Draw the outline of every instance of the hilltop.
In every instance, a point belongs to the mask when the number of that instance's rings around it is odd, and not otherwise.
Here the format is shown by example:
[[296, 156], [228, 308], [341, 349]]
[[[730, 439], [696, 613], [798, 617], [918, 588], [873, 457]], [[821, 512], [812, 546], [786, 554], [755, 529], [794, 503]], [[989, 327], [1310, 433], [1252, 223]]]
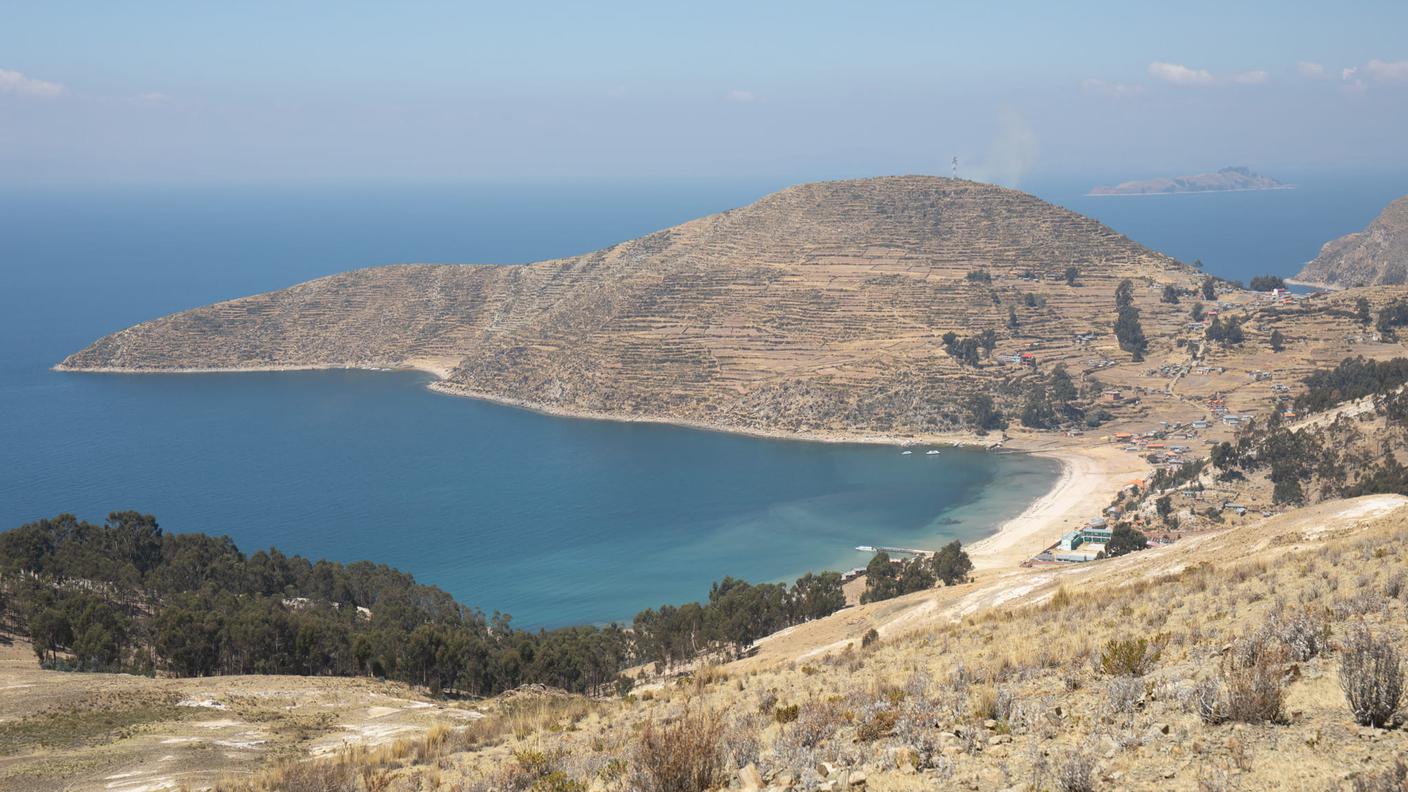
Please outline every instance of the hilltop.
[[738, 431], [933, 435], [964, 428], [966, 395], [985, 391], [1015, 403], [1017, 392], [996, 385], [1021, 373], [994, 366], [966, 366], [947, 350], [943, 335], [994, 331], [996, 357], [1038, 347], [1047, 360], [1077, 352], [1075, 336], [1110, 334], [1113, 290], [1125, 278], [1138, 284], [1146, 332], [1161, 336], [1180, 323], [1173, 311], [1144, 296], [1168, 285], [1190, 291], [1201, 277], [1193, 269], [1135, 243], [1096, 222], [1021, 192], [968, 181], [912, 176], [809, 184], [783, 190], [744, 207], [699, 219], [586, 255], [516, 266], [400, 265], [363, 269], [159, 318], [108, 336], [62, 361], [61, 370], [152, 371], [420, 367], [440, 374], [439, 390], [564, 413], [699, 424]]
[[1392, 201], [1363, 231], [1352, 233], [1326, 243], [1316, 258], [1307, 264], [1296, 277], [1297, 281], [1310, 284], [1346, 287], [1408, 283], [1408, 196]]
[[1191, 176], [1169, 177], [1124, 182], [1114, 186], [1096, 186], [1088, 195], [1095, 196], [1142, 195], [1291, 189], [1292, 185], [1256, 173], [1244, 166], [1232, 166], [1223, 168], [1213, 173], [1205, 173]]

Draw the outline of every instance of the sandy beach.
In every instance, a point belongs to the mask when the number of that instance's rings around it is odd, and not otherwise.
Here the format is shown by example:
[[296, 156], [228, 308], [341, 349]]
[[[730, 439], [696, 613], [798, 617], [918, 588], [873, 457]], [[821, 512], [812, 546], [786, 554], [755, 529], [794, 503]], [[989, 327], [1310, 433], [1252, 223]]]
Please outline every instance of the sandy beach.
[[1056, 542], [1064, 531], [1078, 527], [1091, 517], [1098, 515], [1118, 491], [1144, 475], [1149, 466], [1136, 456], [1124, 452], [1113, 446], [1094, 446], [1090, 447], [1033, 452], [1060, 460], [1063, 467], [1062, 474], [1052, 489], [1033, 502], [1023, 513], [1003, 524], [994, 534], [974, 543], [967, 548], [976, 570], [981, 571], [1014, 567]]

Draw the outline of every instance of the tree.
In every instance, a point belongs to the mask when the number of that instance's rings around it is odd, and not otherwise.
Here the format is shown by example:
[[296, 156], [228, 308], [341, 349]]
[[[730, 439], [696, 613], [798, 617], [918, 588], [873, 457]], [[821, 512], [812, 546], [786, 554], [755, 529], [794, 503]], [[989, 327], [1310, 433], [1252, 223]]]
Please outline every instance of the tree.
[[1114, 331], [1122, 350], [1130, 352], [1134, 361], [1142, 361], [1147, 347], [1147, 340], [1143, 332], [1139, 319], [1139, 309], [1130, 304], [1120, 305], [1117, 319], [1114, 326]]
[[1132, 282], [1128, 279], [1124, 279], [1117, 287], [1115, 294], [1115, 303], [1117, 308], [1120, 308], [1132, 305], [1133, 301], [1133, 287]]
[[1010, 329], [1017, 329], [1019, 325], [1018, 317], [1015, 308], [1015, 306], [1009, 305], [1009, 308], [1007, 322], [1007, 327]]
[[1249, 281], [1249, 286], [1252, 290], [1265, 292], [1285, 288], [1285, 283], [1282, 277], [1271, 275], [1259, 275], [1254, 277]]
[[985, 356], [990, 357], [996, 346], [997, 342], [997, 334], [993, 329], [989, 328], [984, 330], [978, 335], [977, 340], [978, 344], [984, 351]]
[[1217, 295], [1215, 281], [1210, 275], [1204, 279], [1201, 285], [1202, 295], [1205, 300], [1212, 301], [1216, 301]]
[[1170, 495], [1163, 495], [1155, 501], [1156, 510], [1160, 518], [1166, 522], [1172, 512], [1172, 501]]
[[1137, 551], [1146, 549], [1148, 545], [1147, 537], [1141, 532], [1135, 530], [1127, 524], [1119, 523], [1112, 531], [1112, 536], [1105, 546], [1105, 553], [1107, 557], [1114, 557]]
[[1006, 428], [1007, 422], [1002, 413], [995, 409], [993, 400], [989, 395], [980, 393], [971, 395], [968, 399], [967, 406], [973, 425], [983, 431], [1002, 429]]
[[1204, 317], [1205, 311], [1203, 303], [1199, 302], [1195, 302], [1190, 312], [1190, 316], [1193, 321], [1202, 321]]
[[1270, 347], [1273, 352], [1280, 352], [1284, 350], [1285, 346], [1285, 338], [1282, 332], [1278, 329], [1272, 331], [1269, 341]]
[[1356, 311], [1358, 320], [1362, 326], [1367, 327], [1372, 323], [1371, 307], [1367, 298], [1361, 296], [1356, 299]]
[[961, 549], [961, 544], [957, 539], [944, 546], [932, 556], [931, 561], [935, 576], [947, 586], [966, 581], [973, 567], [972, 563], [966, 552]]
[[1178, 304], [1180, 301], [1180, 290], [1172, 284], [1164, 285], [1161, 297], [1161, 301], [1168, 304]]
[[1021, 417], [1022, 425], [1032, 428], [1049, 428], [1058, 422], [1047, 396], [1046, 388], [1039, 383], [1032, 386], [1029, 390]]
[[1051, 396], [1054, 401], [1064, 403], [1077, 399], [1077, 391], [1073, 381], [1064, 363], [1056, 365], [1052, 372], [1050, 382]]
[[1079, 271], [1077, 267], [1073, 266], [1067, 266], [1064, 271], [1064, 277], [1068, 286], [1073, 287], [1077, 285], [1077, 280], [1079, 276]]

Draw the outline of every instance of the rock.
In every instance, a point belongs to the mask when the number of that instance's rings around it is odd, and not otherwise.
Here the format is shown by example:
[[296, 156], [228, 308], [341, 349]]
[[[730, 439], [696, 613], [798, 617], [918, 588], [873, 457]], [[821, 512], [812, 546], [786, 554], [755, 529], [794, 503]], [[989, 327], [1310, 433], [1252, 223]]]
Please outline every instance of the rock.
[[984, 728], [990, 730], [994, 730], [997, 728], [998, 722], [992, 719], [988, 719], [984, 721]]
[[783, 789], [789, 789], [793, 787], [795, 783], [795, 779], [792, 773], [788, 772], [784, 772], [778, 774], [773, 780], [773, 784]]
[[918, 769], [920, 764], [920, 760], [917, 751], [911, 747], [907, 746], [902, 746], [894, 750], [893, 757], [894, 765], [903, 772], [911, 773]]
[[763, 779], [758, 769], [755, 764], [751, 763], [739, 770], [738, 774], [742, 787], [745, 792], [758, 792], [763, 789]]
[[864, 787], [868, 781], [865, 773], [860, 771], [853, 771], [850, 775], [849, 782], [851, 788]]
[[835, 766], [829, 762], [819, 762], [817, 769], [817, 773], [824, 778], [833, 775], [835, 771]]

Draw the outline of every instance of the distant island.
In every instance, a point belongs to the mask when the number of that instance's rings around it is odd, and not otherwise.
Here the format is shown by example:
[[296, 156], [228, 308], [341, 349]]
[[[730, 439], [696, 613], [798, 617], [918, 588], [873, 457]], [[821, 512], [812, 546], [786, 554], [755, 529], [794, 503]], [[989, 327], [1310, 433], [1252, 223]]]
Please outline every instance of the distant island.
[[1206, 173], [1190, 176], [1168, 177], [1126, 182], [1113, 186], [1096, 186], [1087, 195], [1096, 196], [1144, 195], [1291, 189], [1295, 186], [1258, 174], [1243, 165], [1223, 168], [1214, 173]]

